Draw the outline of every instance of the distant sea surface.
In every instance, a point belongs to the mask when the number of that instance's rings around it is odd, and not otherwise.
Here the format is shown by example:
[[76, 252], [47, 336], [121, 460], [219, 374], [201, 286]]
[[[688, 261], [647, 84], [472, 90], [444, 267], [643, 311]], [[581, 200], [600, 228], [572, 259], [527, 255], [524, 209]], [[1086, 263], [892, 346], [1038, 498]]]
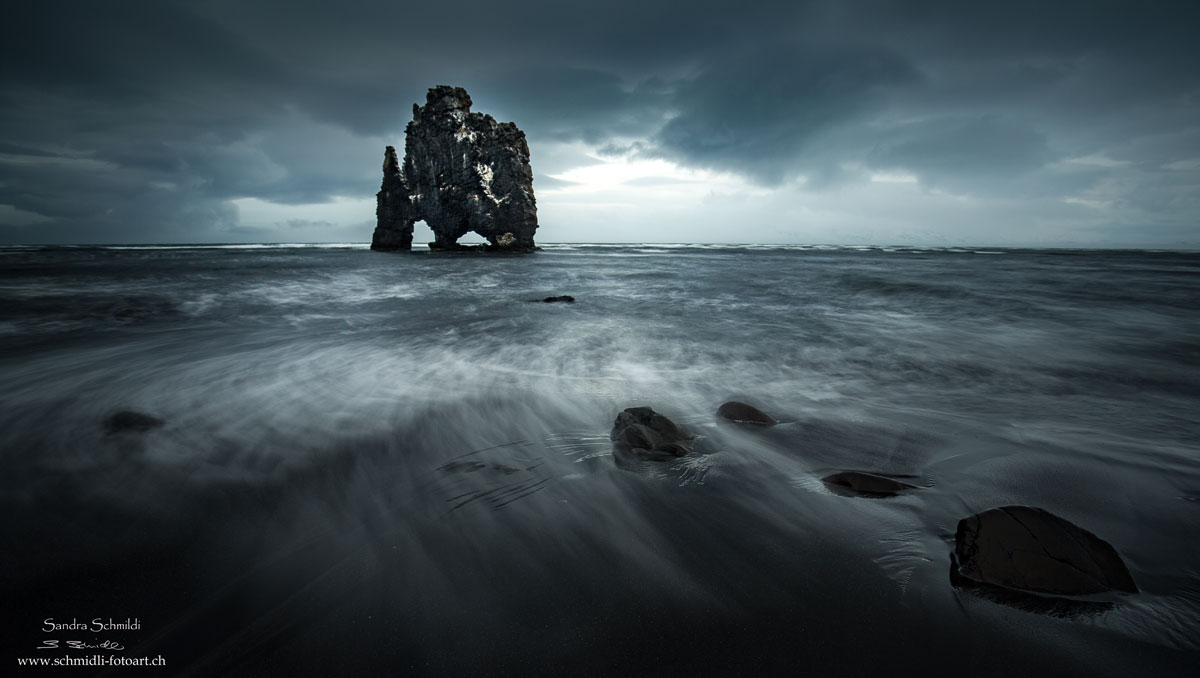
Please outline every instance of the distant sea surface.
[[[23, 657], [108, 654], [165, 658], [166, 669], [139, 668], [140, 675], [733, 675], [1194, 676], [1200, 661], [1200, 254], [1184, 252], [656, 245], [551, 245], [531, 256], [373, 252], [360, 245], [0, 247], [0, 529], [5, 663]], [[1036, 505], [1112, 543], [1141, 591], [1040, 604], [958, 587], [949, 579], [956, 524], [966, 515], [1008, 504]], [[692, 453], [673, 461], [617, 465], [608, 436], [616, 414], [632, 406], [650, 406], [700, 437]], [[902, 476], [918, 489], [888, 499], [832, 492], [819, 478], [844, 469]], [[717, 423], [713, 412], [727, 399], [751, 402], [784, 423], [762, 430]], [[138, 630], [45, 631], [46, 621], [137, 620]], [[162, 425], [110, 432], [105, 420], [123, 410], [156, 417]], [[68, 641], [121, 643], [125, 649], [62, 649]], [[72, 667], [71, 675], [128, 675], [116, 669]], [[534, 301], [569, 294], [574, 304]]]

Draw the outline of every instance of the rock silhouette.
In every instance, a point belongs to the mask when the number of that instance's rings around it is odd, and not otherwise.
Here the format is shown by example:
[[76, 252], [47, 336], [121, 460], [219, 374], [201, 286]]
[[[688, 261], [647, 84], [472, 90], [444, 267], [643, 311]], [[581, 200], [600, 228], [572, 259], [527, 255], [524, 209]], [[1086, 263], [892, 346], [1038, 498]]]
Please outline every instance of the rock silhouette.
[[864, 472], [852, 471], [844, 471], [827, 476], [821, 479], [825, 483], [866, 495], [891, 496], [906, 490], [917, 489], [916, 486], [887, 477]]
[[436, 237], [430, 248], [437, 250], [467, 249], [457, 243], [459, 238], [472, 231], [487, 239], [486, 249], [504, 251], [534, 251], [534, 234], [538, 226], [528, 145], [524, 133], [512, 123], [498, 123], [492, 116], [470, 111], [472, 100], [463, 88], [440, 86], [429, 89], [424, 106], [413, 105], [413, 120], [407, 124], [405, 153], [402, 165], [393, 146], [385, 150], [382, 185], [377, 197], [377, 224], [370, 247], [377, 250], [410, 250], [415, 221], [424, 220]]
[[643, 458], [652, 459], [666, 459], [687, 455], [693, 447], [694, 436], [687, 434], [670, 419], [656, 412], [651, 407], [634, 407], [625, 410], [618, 414], [613, 426], [610, 436], [615, 448], [621, 448], [621, 452], [632, 452]]
[[738, 423], [772, 426], [780, 422], [755, 407], [745, 403], [734, 401], [730, 401], [722, 404], [715, 413], [718, 418]]
[[408, 216], [412, 211], [408, 190], [401, 173], [398, 159], [394, 147], [388, 145], [385, 150], [382, 185], [377, 197], [377, 226], [373, 236], [372, 249], [383, 250], [407, 250], [411, 249], [415, 219]]
[[1113, 590], [1137, 592], [1137, 587], [1121, 557], [1110, 544], [1090, 532], [1044, 510], [1025, 506], [1004, 506], [979, 513], [960, 520], [956, 533], [955, 557], [959, 574], [971, 580], [1013, 589], [1063, 595], [1082, 595]]

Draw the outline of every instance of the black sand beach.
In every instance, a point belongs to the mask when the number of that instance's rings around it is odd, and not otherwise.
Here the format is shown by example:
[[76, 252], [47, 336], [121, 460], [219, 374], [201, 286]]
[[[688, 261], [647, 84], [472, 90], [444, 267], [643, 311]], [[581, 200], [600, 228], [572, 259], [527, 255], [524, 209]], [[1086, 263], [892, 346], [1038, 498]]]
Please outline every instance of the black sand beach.
[[[1187, 676], [1200, 655], [1200, 254], [1178, 252], [777, 247], [552, 245], [525, 257], [370, 252], [359, 246], [5, 248], [0, 251], [0, 499], [6, 658], [100, 655], [164, 658], [166, 668], [138, 667], [139, 675], [740, 675]], [[1078, 597], [1004, 596], [951, 580], [957, 521], [988, 508], [1016, 504], [1049, 510], [1113, 544], [1139, 589]], [[690, 453], [671, 460], [618, 463], [609, 434], [618, 411], [649, 405], [697, 437]], [[885, 474], [915, 487], [893, 496], [856, 496], [820, 479], [848, 470]], [[713, 413], [729, 399], [752, 403], [781, 423], [766, 428], [721, 422]], [[45, 631], [44, 625], [97, 620], [137, 623], [138, 629]], [[127, 675], [134, 669], [72, 666], [69, 675]], [[124, 648], [63, 649], [68, 642], [118, 641]], [[574, 303], [529, 303], [564, 294]]]

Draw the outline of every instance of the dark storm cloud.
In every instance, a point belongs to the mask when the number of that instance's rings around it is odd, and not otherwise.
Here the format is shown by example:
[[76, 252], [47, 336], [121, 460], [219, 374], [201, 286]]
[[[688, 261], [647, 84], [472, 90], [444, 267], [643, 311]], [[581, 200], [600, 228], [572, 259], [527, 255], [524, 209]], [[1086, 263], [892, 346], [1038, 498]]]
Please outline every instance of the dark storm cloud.
[[1047, 137], [1024, 122], [987, 115], [964, 117], [938, 117], [892, 128], [887, 136], [868, 155], [869, 164], [877, 168], [907, 170], [939, 182], [959, 180], [967, 185], [954, 188], [969, 189], [971, 183], [985, 177], [995, 181], [1017, 179], [1044, 166], [1054, 157], [1047, 145]]
[[913, 67], [894, 54], [858, 49], [827, 48], [818, 50], [799, 45], [738, 50], [740, 54], [724, 56], [719, 62], [705, 66], [701, 74], [679, 85], [674, 101], [677, 112], [652, 138], [652, 149], [670, 159], [694, 166], [737, 171], [769, 184], [778, 183], [797, 167], [813, 138], [858, 119], [887, 96], [887, 91], [914, 79]]
[[526, 70], [488, 73], [470, 79], [478, 82], [468, 90], [477, 93], [474, 98], [487, 101], [503, 119], [520, 120], [523, 127], [533, 130], [540, 138], [567, 141], [580, 140], [593, 144], [602, 144], [614, 136], [646, 136], [662, 125], [671, 101], [671, 92], [656, 80], [641, 81], [628, 85], [615, 73], [595, 69], [534, 67]]
[[518, 122], [531, 138], [540, 188], [552, 186], [547, 174], [587, 160], [567, 142], [738, 174], [769, 187], [802, 178], [810, 191], [862, 180], [878, 172], [914, 175], [924, 186], [954, 194], [1077, 200], [1078, 204], [1107, 204], [1173, 232], [1186, 231], [1200, 213], [1199, 170], [1188, 162], [1200, 156], [1200, 60], [1194, 37], [1200, 11], [1195, 3], [1137, 3], [788, 2], [438, 3], [194, 0], [116, 0], [109, 2], [38, 2], [10, 7], [0, 28], [0, 204], [45, 218], [24, 226], [0, 224], [0, 239], [10, 241], [220, 240], [246, 236], [232, 200], [248, 197], [285, 205], [373, 195], [383, 143], [400, 144], [411, 106], [431, 84], [460, 84], [470, 90], [478, 108]]
[[819, 22], [799, 29], [806, 37], [781, 46], [760, 41], [745, 54], [706, 53], [696, 77], [680, 85], [675, 102], [679, 112], [640, 151], [710, 168], [734, 169], [770, 185], [798, 174], [823, 180], [837, 176], [840, 163], [911, 171], [931, 185], [952, 185], [961, 190], [996, 188], [996, 180], [1014, 181], [1058, 158], [1111, 151], [1133, 152], [1147, 136], [1170, 133], [1182, 143], [1153, 159], [1162, 163], [1200, 152], [1188, 133], [1200, 109], [1196, 52], [1186, 27], [1198, 25], [1187, 17], [1156, 10], [1149, 17], [1130, 6], [1089, 5], [1086, 11], [1009, 5], [969, 8], [970, 3], [904, 3], [905, 12], [885, 3], [851, 12], [846, 5], [831, 5], [828, 14], [810, 13]]

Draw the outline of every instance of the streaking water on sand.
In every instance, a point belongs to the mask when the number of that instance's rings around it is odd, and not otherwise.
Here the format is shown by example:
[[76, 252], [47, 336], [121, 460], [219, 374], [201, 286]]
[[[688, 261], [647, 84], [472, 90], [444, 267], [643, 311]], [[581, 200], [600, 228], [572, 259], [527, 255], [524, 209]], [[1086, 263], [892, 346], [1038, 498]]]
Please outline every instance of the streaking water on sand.
[[[354, 246], [4, 248], [0, 273], [0, 508], [4, 513], [8, 655], [33, 656], [43, 618], [141, 617], [145, 626], [125, 643], [195, 675], [369, 670], [378, 673], [703, 673], [923, 674], [944, 664], [972, 675], [1188, 675], [1200, 645], [1200, 255], [1184, 253], [572, 244], [521, 257], [376, 253]], [[1103, 537], [1120, 552], [1142, 592], [1107, 596], [1101, 606], [1034, 609], [952, 586], [948, 577], [955, 525], [964, 516], [1007, 503], [1043, 507]], [[692, 455], [618, 468], [607, 435], [617, 412], [636, 405], [650, 405], [700, 437]], [[844, 469], [887, 474], [919, 487], [892, 498], [858, 498], [831, 491], [819, 478]], [[729, 399], [752, 402], [784, 423], [766, 430], [718, 424], [712, 413]], [[125, 409], [161, 418], [163, 425], [112, 433], [103, 422]], [[531, 303], [565, 293], [576, 303]]]

